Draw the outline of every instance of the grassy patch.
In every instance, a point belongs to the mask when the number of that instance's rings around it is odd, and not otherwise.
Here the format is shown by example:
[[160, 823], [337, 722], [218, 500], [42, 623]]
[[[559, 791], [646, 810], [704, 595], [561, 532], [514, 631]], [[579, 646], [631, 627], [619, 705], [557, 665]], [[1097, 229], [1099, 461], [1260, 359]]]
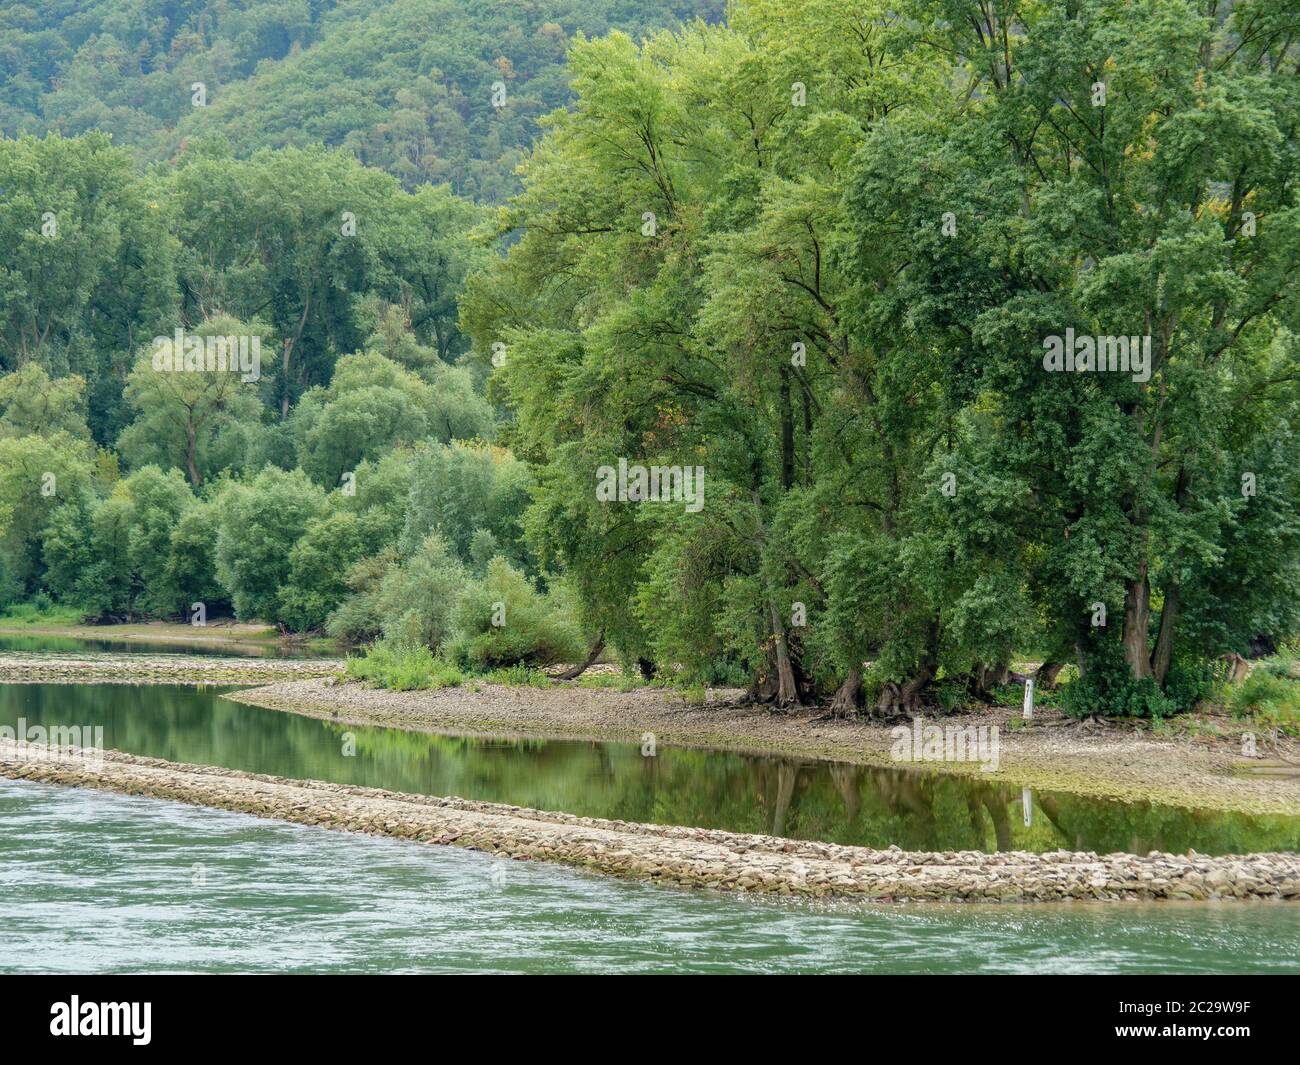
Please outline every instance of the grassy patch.
[[593, 689], [607, 689], [625, 692], [647, 686], [646, 682], [638, 676], [621, 672], [615, 673], [583, 674], [573, 682], [579, 687]]
[[427, 647], [419, 646], [412, 647], [380, 640], [368, 648], [362, 656], [349, 658], [346, 665], [346, 675], [374, 686], [398, 691], [438, 689], [463, 684], [466, 676], [457, 668], [437, 658]]
[[1235, 718], [1252, 720], [1262, 728], [1276, 728], [1290, 735], [1300, 735], [1300, 680], [1265, 669], [1256, 669], [1240, 683], [1229, 687], [1225, 696], [1225, 704]]
[[1282, 646], [1275, 655], [1260, 660], [1258, 666], [1273, 674], [1286, 678], [1300, 678], [1300, 644], [1291, 644]]
[[547, 688], [554, 686], [554, 680], [538, 669], [520, 664], [516, 664], [474, 675], [479, 679], [488, 683], [520, 687]]
[[484, 683], [516, 687], [549, 688], [557, 683], [539, 669], [519, 664], [483, 672], [468, 671], [435, 655], [428, 647], [378, 639], [360, 655], [347, 659], [346, 676], [350, 679], [360, 680], [372, 686], [400, 691], [411, 690], [432, 690], [470, 683], [477, 692]]
[[36, 625], [78, 625], [85, 616], [85, 611], [78, 608], [55, 605], [44, 606], [30, 603], [10, 604], [0, 617], [0, 627], [22, 627]]
[[703, 684], [699, 683], [695, 683], [684, 686], [680, 689], [681, 695], [685, 702], [690, 705], [704, 705], [706, 701], [706, 690]]

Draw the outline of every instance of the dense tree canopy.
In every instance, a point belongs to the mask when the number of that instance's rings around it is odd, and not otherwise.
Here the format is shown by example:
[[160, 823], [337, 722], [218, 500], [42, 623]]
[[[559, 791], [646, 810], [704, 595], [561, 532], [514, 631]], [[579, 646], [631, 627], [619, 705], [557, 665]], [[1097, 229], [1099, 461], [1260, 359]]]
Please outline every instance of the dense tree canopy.
[[[1097, 699], [1158, 703], [1178, 656], [1240, 648], [1256, 623], [1294, 631], [1297, 481], [1289, 426], [1296, 412], [1297, 213], [1293, 17], [1265, 3], [1214, 15], [1181, 0], [1147, 3], [866, 5], [835, 0], [793, 5], [753, 0], [736, 6], [729, 26], [658, 35], [642, 47], [619, 35], [578, 45], [571, 56], [577, 108], [553, 118], [503, 226], [524, 234], [505, 259], [471, 284], [464, 315], [480, 351], [502, 343], [508, 355], [496, 378], [515, 419], [512, 442], [538, 468], [539, 496], [528, 521], [547, 553], [577, 574], [586, 612], [633, 653], [712, 674], [753, 676], [758, 691], [786, 703], [838, 686], [841, 708], [858, 700], [863, 661], [872, 659], [882, 708], [913, 706], [938, 675], [968, 676], [975, 689], [1004, 674], [1013, 648], [1029, 644], [1077, 662]], [[592, 489], [598, 468], [616, 461], [705, 469], [708, 503], [697, 515], [680, 506], [607, 506]], [[1066, 332], [1150, 345], [1149, 365], [1133, 372], [1052, 373], [1043, 350]], [[1227, 609], [1242, 627], [1207, 644], [1210, 611]], [[1234, 550], [1268, 530], [1278, 551]]]
[[[49, 59], [7, 57], [0, 152], [0, 413], [0, 605], [45, 595], [98, 617], [184, 616], [194, 602], [303, 630], [426, 646], [473, 669], [585, 656], [609, 646], [630, 667], [687, 682], [734, 682], [779, 705], [829, 699], [837, 710], [914, 711], [944, 686], [984, 697], [1026, 653], [1079, 672], [1063, 696], [1071, 711], [1159, 714], [1190, 704], [1212, 657], [1276, 643], [1300, 630], [1300, 414], [1297, 15], [1283, 0], [1189, 1], [746, 0], [707, 2], [365, 0], [308, 6], [101, 1], [82, 10], [8, 8], [0, 39], [49, 43]], [[209, 107], [160, 102], [187, 80], [210, 82]], [[217, 364], [256, 341], [257, 367]]]
[[[726, 0], [420, 0], [44, 0], [6, 4], [0, 15], [0, 133], [57, 131], [69, 136], [99, 129], [146, 162], [185, 154], [196, 136], [219, 133], [245, 158], [263, 147], [305, 147], [315, 143], [346, 149], [367, 164], [386, 170], [408, 186], [448, 182], [459, 195], [500, 201], [516, 189], [514, 173], [536, 134], [536, 119], [569, 101], [564, 66], [566, 47], [575, 34], [602, 35], [614, 29], [636, 34], [693, 18], [720, 19]], [[506, 95], [498, 107], [492, 92], [499, 83]]]

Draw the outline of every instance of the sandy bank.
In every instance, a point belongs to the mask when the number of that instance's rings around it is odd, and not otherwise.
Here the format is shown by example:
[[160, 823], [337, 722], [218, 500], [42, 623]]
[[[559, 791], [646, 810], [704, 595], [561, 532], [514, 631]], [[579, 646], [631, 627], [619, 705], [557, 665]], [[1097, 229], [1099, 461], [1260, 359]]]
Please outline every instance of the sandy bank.
[[[130, 644], [171, 644], [208, 649], [215, 653], [260, 654], [283, 643], [276, 628], [263, 623], [246, 623], [224, 620], [213, 621], [204, 626], [194, 626], [188, 623], [159, 621], [107, 624], [61, 624], [37, 621], [30, 623], [0, 619], [0, 637], [49, 637], [90, 641], [112, 641]], [[333, 647], [332, 641], [319, 638], [294, 639], [290, 645], [298, 648]]]

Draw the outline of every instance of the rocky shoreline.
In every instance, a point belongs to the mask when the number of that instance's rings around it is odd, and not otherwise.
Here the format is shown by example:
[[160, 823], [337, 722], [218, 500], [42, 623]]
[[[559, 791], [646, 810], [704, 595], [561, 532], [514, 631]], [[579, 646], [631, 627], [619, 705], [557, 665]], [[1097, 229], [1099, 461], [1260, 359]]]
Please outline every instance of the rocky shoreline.
[[342, 672], [343, 662], [337, 659], [241, 658], [187, 654], [172, 655], [57, 652], [24, 653], [0, 652], [0, 683], [236, 684], [241, 683], [263, 684], [276, 680], [316, 678], [334, 675]]
[[454, 798], [436, 798], [314, 781], [303, 781], [107, 752], [99, 759], [32, 760], [9, 741], [0, 740], [0, 776], [59, 785], [85, 787], [208, 806], [302, 824], [482, 850], [513, 859], [558, 862], [618, 876], [677, 885], [766, 894], [879, 901], [1061, 902], [1075, 900], [1128, 901], [1232, 899], [1300, 901], [1300, 854], [1269, 854], [1215, 857], [1153, 853], [1146, 856], [1057, 851], [1051, 853], [907, 852], [894, 848], [881, 850], [718, 831], [613, 821]]

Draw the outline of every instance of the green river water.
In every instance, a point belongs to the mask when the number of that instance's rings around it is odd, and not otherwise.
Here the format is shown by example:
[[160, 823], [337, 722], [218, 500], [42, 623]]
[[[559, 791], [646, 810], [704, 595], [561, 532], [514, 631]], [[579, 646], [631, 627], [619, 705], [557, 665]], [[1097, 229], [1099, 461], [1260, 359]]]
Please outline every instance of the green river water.
[[[1300, 972], [1300, 907], [1259, 904], [1008, 906], [815, 906], [629, 883], [538, 863], [509, 863], [481, 854], [333, 832], [154, 800], [0, 779], [0, 887], [11, 906], [0, 951], [0, 972], [44, 971], [987, 972]], [[661, 746], [649, 758], [634, 744], [470, 739], [361, 728], [242, 706], [211, 689], [122, 685], [0, 685], [0, 724], [102, 726], [107, 747], [176, 760], [644, 821], [698, 825], [911, 849], [1199, 850], [1206, 853], [1300, 849], [1300, 819], [1246, 817], [1035, 792], [1026, 826], [1020, 789], [936, 774]]]
[[504, 862], [489, 855], [281, 823], [169, 802], [0, 779], [0, 888], [7, 902], [0, 972], [533, 972], [1198, 973], [1299, 971], [1300, 913], [1291, 906], [1214, 904], [1027, 906], [857, 906], [838, 910], [633, 883], [539, 863]]

